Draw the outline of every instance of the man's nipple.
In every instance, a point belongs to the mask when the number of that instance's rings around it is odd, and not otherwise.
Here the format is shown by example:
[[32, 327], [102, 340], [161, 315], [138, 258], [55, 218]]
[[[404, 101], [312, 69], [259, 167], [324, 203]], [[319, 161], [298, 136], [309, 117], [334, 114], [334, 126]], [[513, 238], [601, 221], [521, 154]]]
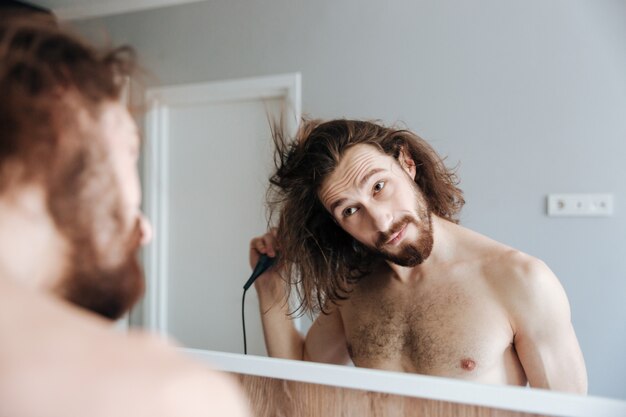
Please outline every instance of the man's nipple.
[[473, 371], [476, 367], [476, 362], [473, 360], [469, 358], [465, 358], [461, 360], [461, 368], [464, 370], [469, 371]]

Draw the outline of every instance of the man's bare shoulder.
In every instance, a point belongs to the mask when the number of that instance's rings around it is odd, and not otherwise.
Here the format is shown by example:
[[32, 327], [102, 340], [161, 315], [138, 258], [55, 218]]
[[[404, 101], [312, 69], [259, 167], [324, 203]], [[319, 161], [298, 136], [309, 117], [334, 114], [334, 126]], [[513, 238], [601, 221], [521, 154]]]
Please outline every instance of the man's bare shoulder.
[[[221, 411], [221, 415], [245, 415], [245, 402], [231, 379], [184, 358], [169, 344], [143, 332], [133, 332], [128, 335], [114, 331], [109, 323], [68, 304], [45, 295], [29, 291], [0, 279], [0, 337], [3, 341], [0, 347], [0, 366], [4, 370], [0, 377], [0, 402], [9, 416], [44, 415], [50, 416], [89, 415], [93, 416], [124, 415], [140, 416], [209, 415]], [[67, 392], [77, 392], [70, 401]]]
[[556, 279], [553, 273], [547, 265], [542, 260], [515, 249], [509, 248], [503, 249], [492, 256], [486, 266], [486, 270], [488, 277], [496, 287], [503, 287], [508, 288], [507, 292], [515, 292], [519, 295], [533, 293]]
[[480, 264], [480, 277], [485, 280], [496, 296], [512, 311], [523, 310], [539, 300], [545, 300], [550, 299], [561, 302], [564, 297], [564, 292], [557, 278], [550, 268], [542, 260], [483, 235], [465, 228], [463, 234], [464, 246], [468, 248], [463, 258]]
[[[116, 341], [112, 347], [113, 352], [125, 356], [121, 364], [126, 367], [126, 371], [109, 373], [111, 378], [120, 380], [118, 384], [125, 384], [130, 391], [135, 391], [135, 397], [142, 395], [148, 402], [151, 396], [158, 398], [153, 409], [149, 411], [154, 415], [172, 416], [177, 415], [227, 415], [246, 416], [245, 401], [232, 377], [212, 370], [185, 357], [175, 349], [169, 341], [144, 332], [133, 332], [123, 340]], [[142, 387], [138, 391], [137, 384]]]
[[457, 226], [463, 230], [461, 242], [461, 246], [466, 248], [462, 256], [463, 260], [474, 260], [479, 261], [487, 279], [496, 281], [507, 280], [519, 280], [522, 285], [529, 284], [531, 280], [547, 275], [553, 275], [545, 263], [539, 259], [491, 238], [471, 230]]
[[523, 287], [533, 284], [535, 280], [545, 279], [546, 275], [552, 274], [547, 265], [541, 260], [523, 252], [504, 245], [502, 245], [493, 251], [486, 265], [486, 269], [490, 278], [496, 281], [501, 280], [507, 281], [507, 285], [519, 285]]
[[569, 314], [569, 304], [564, 290], [556, 276], [544, 261], [518, 250], [502, 245], [498, 250], [493, 252], [485, 266], [485, 278], [494, 292], [508, 312], [513, 326], [521, 320], [527, 320], [540, 319], [545, 305], [549, 304], [563, 311], [566, 315]]

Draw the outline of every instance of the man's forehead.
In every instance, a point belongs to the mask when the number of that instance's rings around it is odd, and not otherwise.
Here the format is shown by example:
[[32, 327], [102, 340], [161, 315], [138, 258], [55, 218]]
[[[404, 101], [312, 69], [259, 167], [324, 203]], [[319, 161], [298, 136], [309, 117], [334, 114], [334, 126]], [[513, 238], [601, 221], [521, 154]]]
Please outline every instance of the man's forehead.
[[339, 195], [352, 188], [360, 185], [361, 180], [367, 177], [369, 173], [374, 171], [389, 170], [392, 162], [391, 157], [372, 145], [366, 144], [358, 144], [348, 149], [341, 158], [336, 168], [323, 182], [319, 189], [319, 196], [323, 204], [328, 208]]

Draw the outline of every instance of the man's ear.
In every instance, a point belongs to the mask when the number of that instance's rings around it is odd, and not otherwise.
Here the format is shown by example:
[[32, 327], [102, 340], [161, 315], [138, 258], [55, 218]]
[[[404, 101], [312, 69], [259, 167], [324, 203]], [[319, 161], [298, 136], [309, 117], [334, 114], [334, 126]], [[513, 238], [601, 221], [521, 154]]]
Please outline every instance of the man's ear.
[[406, 149], [406, 146], [401, 146], [399, 153], [398, 160], [401, 166], [410, 177], [415, 181], [416, 173], [416, 166], [414, 161], [410, 154]]

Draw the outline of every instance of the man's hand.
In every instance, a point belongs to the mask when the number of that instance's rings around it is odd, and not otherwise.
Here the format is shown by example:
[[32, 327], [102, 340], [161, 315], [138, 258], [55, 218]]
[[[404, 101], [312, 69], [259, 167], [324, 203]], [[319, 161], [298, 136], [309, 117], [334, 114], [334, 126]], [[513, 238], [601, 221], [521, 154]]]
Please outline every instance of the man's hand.
[[[320, 315], [313, 324], [305, 339], [295, 328], [289, 313], [288, 297], [290, 289], [285, 285], [285, 281], [281, 278], [280, 263], [270, 268], [255, 281], [255, 288], [259, 297], [259, 302], [266, 346], [269, 356], [300, 360], [309, 360], [318, 362], [346, 364], [349, 360], [342, 321], [338, 310], [334, 307], [332, 313], [327, 315]], [[272, 229], [263, 235], [252, 239], [250, 243], [250, 265], [253, 270], [261, 254], [265, 254], [271, 257], [278, 256], [279, 247], [276, 237], [276, 229]]]
[[[274, 265], [261, 275], [254, 283], [259, 300], [259, 304], [266, 347], [269, 356], [282, 358], [302, 360], [303, 356], [304, 339], [295, 328], [292, 320], [289, 316], [289, 306], [288, 301], [289, 289], [280, 275], [278, 265]], [[276, 229], [272, 229], [263, 235], [253, 238], [250, 243], [249, 258], [251, 270], [255, 267], [262, 254], [272, 257], [276, 257], [279, 249], [276, 237]]]
[[[276, 229], [274, 228], [263, 235], [253, 238], [250, 243], [249, 260], [251, 269], [254, 269], [261, 255], [265, 254], [271, 258], [275, 258], [278, 254], [278, 244], [276, 238]], [[281, 285], [280, 275], [276, 264], [259, 277], [255, 282], [255, 287], [260, 297], [264, 293], [270, 292], [279, 297], [286, 295], [278, 292]]]
[[276, 229], [274, 228], [269, 231], [263, 235], [258, 237], [253, 238], [250, 243], [250, 252], [249, 257], [251, 269], [255, 267], [261, 254], [265, 254], [272, 258], [276, 256], [278, 248], [276, 237]]

